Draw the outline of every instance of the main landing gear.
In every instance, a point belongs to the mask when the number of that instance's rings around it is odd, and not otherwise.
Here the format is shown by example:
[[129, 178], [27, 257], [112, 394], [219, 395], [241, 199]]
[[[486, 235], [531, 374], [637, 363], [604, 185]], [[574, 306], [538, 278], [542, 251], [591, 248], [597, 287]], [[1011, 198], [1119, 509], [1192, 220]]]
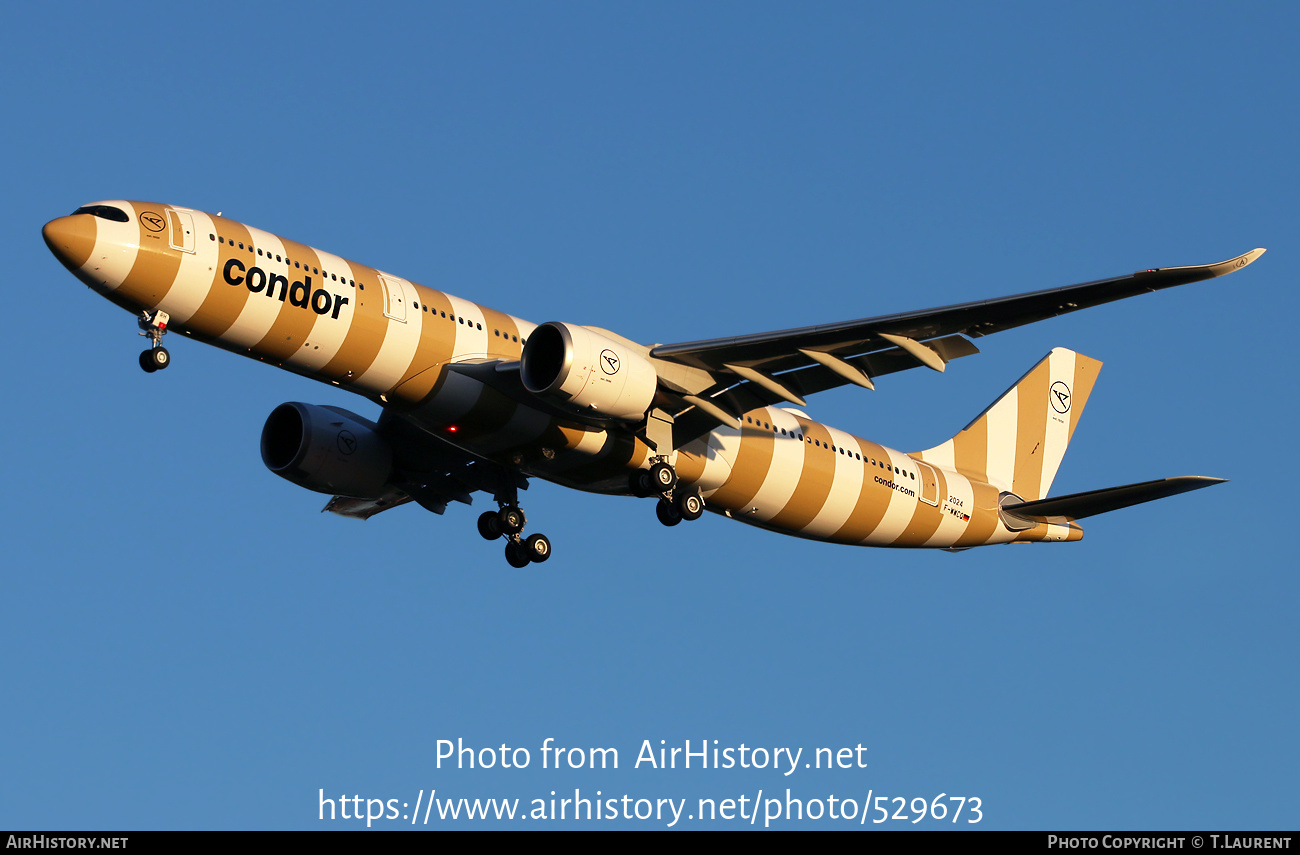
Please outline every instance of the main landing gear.
[[141, 330], [140, 335], [148, 337], [152, 347], [140, 353], [139, 358], [140, 367], [147, 373], [152, 373], [170, 366], [170, 354], [161, 344], [162, 337], [166, 332], [169, 315], [159, 309], [153, 312], [143, 311], [137, 323]]
[[512, 567], [522, 568], [531, 563], [542, 563], [551, 556], [551, 543], [545, 535], [539, 533], [523, 538], [522, 532], [526, 524], [526, 516], [516, 503], [502, 503], [500, 510], [484, 512], [478, 519], [478, 531], [483, 538], [490, 541], [504, 536], [507, 540], [505, 551], [506, 560]]
[[699, 489], [678, 489], [678, 478], [674, 468], [665, 459], [659, 458], [646, 470], [636, 470], [631, 473], [629, 486], [633, 494], [640, 498], [659, 497], [656, 507], [656, 516], [664, 526], [675, 526], [684, 520], [692, 521], [702, 517], [705, 504]]

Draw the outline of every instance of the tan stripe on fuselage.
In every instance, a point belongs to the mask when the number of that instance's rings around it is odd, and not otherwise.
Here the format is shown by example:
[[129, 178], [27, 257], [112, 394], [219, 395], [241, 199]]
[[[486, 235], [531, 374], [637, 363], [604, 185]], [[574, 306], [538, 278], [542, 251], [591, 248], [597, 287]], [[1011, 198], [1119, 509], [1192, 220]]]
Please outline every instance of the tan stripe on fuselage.
[[[310, 296], [311, 310], [314, 320], [306, 341], [293, 360], [297, 368], [314, 373], [332, 360], [344, 343], [353, 315], [356, 288], [347, 284], [352, 277], [351, 269], [346, 259], [317, 250], [316, 254], [320, 262], [321, 281]], [[330, 310], [323, 313], [316, 311], [316, 290], [324, 290], [330, 297]]]
[[857, 438], [843, 431], [826, 426], [831, 442], [831, 459], [834, 469], [832, 488], [820, 511], [805, 529], [805, 533], [820, 538], [831, 537], [841, 528], [851, 515], [854, 503], [860, 494], [864, 468], [861, 461], [854, 456], [858, 451]]
[[864, 471], [858, 496], [848, 518], [829, 539], [846, 543], [859, 543], [864, 541], [877, 529], [889, 506], [893, 491], [875, 481], [875, 474], [880, 470], [869, 461], [873, 459], [880, 460], [884, 453], [881, 446], [855, 437], [856, 452], [862, 454]]
[[798, 480], [801, 475], [806, 454], [804, 442], [794, 437], [802, 428], [796, 416], [787, 410], [779, 408], [765, 408], [762, 412], [765, 423], [776, 429], [772, 435], [772, 457], [761, 487], [742, 507], [745, 511], [753, 513], [758, 520], [765, 522], [771, 519], [787, 505], [798, 486]]
[[[118, 290], [120, 296], [145, 306], [154, 307], [160, 305], [174, 282], [180, 267], [180, 251], [171, 249], [165, 207], [154, 207], [140, 211], [136, 217], [139, 239], [139, 248], [130, 272]], [[146, 226], [146, 222], [153, 225], [161, 224], [161, 228], [156, 231]]]
[[431, 394], [439, 378], [439, 372], [431, 370], [450, 361], [455, 354], [455, 332], [445, 316], [451, 313], [451, 302], [442, 292], [417, 286], [416, 292], [419, 309], [412, 309], [421, 315], [420, 341], [404, 375], [395, 386], [393, 393], [395, 399], [410, 404], [418, 404]]
[[349, 262], [357, 287], [350, 290], [353, 303], [352, 321], [342, 345], [335, 356], [318, 372], [324, 379], [349, 384], [366, 372], [374, 361], [383, 344], [389, 320], [383, 316], [383, 291], [380, 285], [377, 271], [367, 266]]
[[298, 307], [291, 302], [295, 291], [305, 287], [309, 301], [311, 293], [320, 286], [319, 259], [315, 251], [308, 246], [281, 238], [286, 258], [293, 259], [287, 286], [277, 289], [272, 296], [265, 292], [255, 296], [260, 299], [279, 301], [282, 292], [285, 299], [280, 304], [279, 312], [269, 331], [254, 348], [270, 361], [283, 362], [294, 356], [307, 340], [317, 316], [309, 307]]
[[830, 453], [827, 447], [818, 447], [817, 442], [828, 445], [830, 436], [824, 427], [818, 423], [800, 419], [800, 429], [804, 435], [805, 455], [798, 485], [791, 499], [782, 510], [768, 521], [770, 525], [801, 532], [819, 513], [830, 493], [834, 475], [834, 466], [827, 457]]
[[[907, 474], [900, 479], [915, 491], [916, 495], [913, 513], [907, 525], [896, 541], [897, 545], [914, 546], [923, 546], [931, 539], [941, 525], [941, 509], [920, 500], [921, 487], [920, 478], [913, 479]], [[902, 461], [903, 468], [908, 471], [915, 472], [915, 465], [904, 457]]]
[[1000, 492], [997, 488], [981, 481], [972, 481], [971, 485], [973, 489], [971, 519], [966, 529], [953, 546], [962, 547], [980, 545], [990, 541], [1001, 527], [998, 512], [998, 500]]
[[209, 290], [217, 286], [220, 273], [217, 263], [219, 253], [216, 239], [216, 227], [211, 217], [206, 213], [189, 209], [181, 209], [192, 218], [194, 233], [194, 252], [179, 252], [180, 263], [172, 286], [167, 292], [164, 301], [173, 325], [187, 325], [188, 321], [200, 308]]
[[758, 493], [766, 478], [772, 461], [774, 440], [770, 431], [754, 426], [751, 413], [749, 421], [742, 424], [741, 439], [730, 478], [710, 498], [715, 504], [739, 510], [747, 509], [754, 496]]
[[[225, 279], [224, 272], [231, 259], [237, 260], [246, 270], [253, 265], [249, 258], [257, 258], [246, 250], [251, 241], [249, 230], [240, 223], [216, 217], [215, 225], [219, 239], [224, 237], [224, 242], [219, 241], [216, 266], [213, 272], [214, 279], [200, 306], [185, 323], [186, 327], [201, 335], [219, 337], [226, 333], [239, 317], [251, 295], [244, 285], [230, 285]], [[245, 249], [238, 248], [237, 242], [243, 242]], [[238, 273], [237, 267], [231, 270]]]

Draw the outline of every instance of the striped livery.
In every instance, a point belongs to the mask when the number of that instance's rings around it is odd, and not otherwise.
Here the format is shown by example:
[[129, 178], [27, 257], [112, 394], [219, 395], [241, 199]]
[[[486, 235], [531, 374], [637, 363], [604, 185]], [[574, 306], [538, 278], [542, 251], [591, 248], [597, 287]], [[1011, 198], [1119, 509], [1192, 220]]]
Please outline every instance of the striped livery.
[[[473, 458], [579, 489], [614, 494], [628, 494], [630, 473], [647, 468], [656, 455], [643, 433], [620, 426], [583, 424], [492, 380], [518, 363], [536, 324], [219, 216], [173, 206], [116, 200], [97, 203], [45, 226], [46, 243], [84, 283], [132, 313], [165, 311], [170, 330], [368, 397], [435, 445], [448, 443]], [[1008, 513], [1008, 508], [1045, 499], [1100, 369], [1098, 361], [1058, 347], [966, 428], [939, 447], [904, 454], [812, 420], [798, 409], [759, 406], [661, 453], [674, 468], [683, 488], [699, 491], [712, 511], [774, 531], [845, 544], [958, 548], [1015, 541], [1077, 540], [1083, 535], [1072, 513]], [[834, 357], [801, 351], [847, 376]]]

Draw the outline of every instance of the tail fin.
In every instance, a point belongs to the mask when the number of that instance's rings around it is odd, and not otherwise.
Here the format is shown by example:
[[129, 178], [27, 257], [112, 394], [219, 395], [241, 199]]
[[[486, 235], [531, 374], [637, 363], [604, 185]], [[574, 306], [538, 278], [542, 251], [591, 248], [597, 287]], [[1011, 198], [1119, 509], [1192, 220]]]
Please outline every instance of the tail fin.
[[1046, 497], [1103, 363], [1063, 348], [1056, 348], [953, 439], [916, 455], [926, 462], [957, 471], [1032, 501]]

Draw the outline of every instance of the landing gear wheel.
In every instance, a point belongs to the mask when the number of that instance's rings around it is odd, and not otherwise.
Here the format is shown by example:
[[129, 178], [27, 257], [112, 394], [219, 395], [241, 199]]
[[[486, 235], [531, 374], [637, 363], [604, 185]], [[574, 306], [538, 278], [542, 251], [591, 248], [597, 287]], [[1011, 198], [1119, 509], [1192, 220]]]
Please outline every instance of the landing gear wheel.
[[141, 368], [149, 373], [166, 368], [170, 363], [170, 355], [166, 349], [161, 346], [161, 341], [166, 332], [166, 328], [170, 318], [166, 313], [159, 309], [152, 312], [143, 310], [137, 320], [141, 335], [147, 337], [152, 348], [141, 353], [139, 359]]
[[537, 533], [527, 538], [523, 543], [524, 551], [530, 561], [538, 563], [544, 562], [551, 556], [551, 544], [544, 534]]
[[688, 521], [697, 520], [703, 515], [705, 504], [698, 491], [692, 491], [676, 497], [674, 504], [681, 518]]
[[512, 540], [507, 542], [505, 549], [505, 556], [508, 563], [514, 568], [519, 569], [525, 567], [530, 563], [530, 559], [527, 553], [524, 544], [516, 540]]
[[656, 504], [656, 514], [660, 522], [666, 526], [674, 526], [678, 524], [682, 521], [682, 515], [676, 504], [666, 499], [660, 499]]
[[629, 490], [636, 498], [646, 498], [655, 494], [655, 490], [649, 479], [649, 472], [642, 470], [633, 470], [629, 476]]
[[661, 461], [651, 465], [648, 473], [650, 483], [658, 492], [665, 493], [671, 491], [677, 482], [677, 475], [673, 467], [668, 463]]
[[501, 531], [508, 536], [515, 535], [523, 530], [526, 524], [526, 518], [522, 510], [517, 507], [503, 507], [497, 515]]
[[480, 515], [477, 522], [478, 530], [479, 534], [486, 540], [492, 541], [501, 537], [503, 533], [500, 524], [498, 512], [489, 511]]

